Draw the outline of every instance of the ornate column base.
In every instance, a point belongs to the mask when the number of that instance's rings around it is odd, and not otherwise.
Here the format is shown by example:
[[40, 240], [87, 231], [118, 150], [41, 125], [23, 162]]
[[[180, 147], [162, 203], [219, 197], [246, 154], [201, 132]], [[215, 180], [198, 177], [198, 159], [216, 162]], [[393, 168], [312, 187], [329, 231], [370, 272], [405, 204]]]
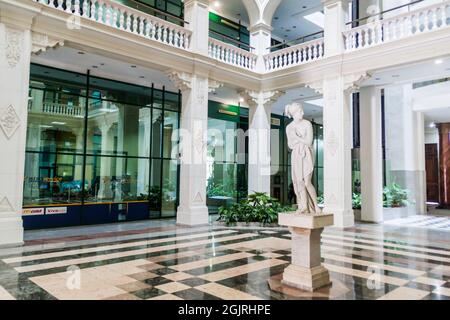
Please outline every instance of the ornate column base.
[[320, 245], [321, 237], [324, 227], [333, 225], [333, 214], [297, 214], [281, 213], [279, 216], [279, 225], [288, 226], [292, 235], [291, 244], [292, 242], [292, 263], [284, 271], [282, 281], [283, 284], [303, 290], [311, 292], [331, 284], [328, 270], [321, 265], [321, 250]]
[[5, 247], [14, 247], [23, 245], [23, 224], [22, 219], [23, 218], [11, 215], [11, 217], [5, 217], [0, 219], [0, 248]]

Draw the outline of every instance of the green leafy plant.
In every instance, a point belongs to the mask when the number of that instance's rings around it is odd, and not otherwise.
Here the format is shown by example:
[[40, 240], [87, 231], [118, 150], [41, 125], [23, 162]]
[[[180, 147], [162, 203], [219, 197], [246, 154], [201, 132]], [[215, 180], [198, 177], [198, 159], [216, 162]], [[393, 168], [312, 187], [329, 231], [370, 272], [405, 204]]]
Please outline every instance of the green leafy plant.
[[247, 199], [243, 200], [238, 203], [235, 203], [228, 207], [223, 206], [219, 208], [219, 217], [218, 221], [222, 221], [229, 225], [239, 222], [246, 222], [244, 223], [256, 222], [266, 224], [276, 223], [278, 220], [278, 213], [282, 212], [293, 211], [293, 208], [284, 206], [276, 199], [271, 197], [264, 193], [255, 193], [248, 196]]
[[362, 208], [361, 195], [360, 193], [353, 193], [352, 200], [352, 205], [353, 209], [357, 209], [360, 210]]
[[391, 208], [405, 207], [409, 205], [408, 196], [409, 198], [409, 192], [408, 190], [404, 189], [399, 185], [395, 183], [392, 183], [392, 184], [385, 187], [383, 191], [383, 203], [384, 207]]

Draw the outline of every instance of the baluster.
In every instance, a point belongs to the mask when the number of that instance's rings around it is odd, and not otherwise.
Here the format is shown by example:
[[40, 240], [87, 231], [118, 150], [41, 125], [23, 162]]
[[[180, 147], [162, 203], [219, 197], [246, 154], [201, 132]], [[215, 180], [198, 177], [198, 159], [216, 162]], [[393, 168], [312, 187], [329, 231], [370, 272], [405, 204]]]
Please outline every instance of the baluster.
[[151, 25], [149, 21], [146, 19], [148, 18], [144, 19], [145, 26], [145, 30], [144, 34], [146, 37], [150, 37], [150, 31]]
[[177, 47], [181, 47], [180, 42], [179, 44], [180, 38], [180, 33], [179, 31], [175, 31], [175, 37], [174, 39], [176, 48]]
[[408, 16], [404, 18], [404, 23], [405, 29], [404, 34], [406, 38], [412, 34], [412, 29], [411, 16]]
[[313, 44], [312, 47], [312, 60], [315, 60], [317, 57], [317, 49], [316, 44]]
[[188, 49], [189, 49], [190, 45], [190, 35], [186, 34], [185, 35], [185, 47], [183, 48]]
[[167, 27], [163, 26], [160, 26], [164, 29], [163, 30], [162, 42], [166, 43], [167, 41], [168, 32], [167, 31]]
[[[57, 3], [57, 9], [58, 9], [62, 10], [63, 8], [63, 6], [64, 0], [58, 0]], [[86, 1], [85, 1], [86, 3], [88, 2]]]
[[[80, 16], [80, 0], [74, 0], [74, 4], [73, 7], [74, 11], [74, 15], [79, 16]], [[53, 0], [50, 1], [53, 2]]]
[[132, 29], [133, 27], [132, 32], [136, 34], [138, 33], [137, 27], [138, 29], [138, 18], [135, 13], [134, 15], [133, 13], [132, 18], [133, 22], [132, 25]]
[[174, 45], [173, 41], [174, 37], [174, 31], [173, 29], [169, 29], [169, 44]]
[[[89, 9], [88, 2], [87, 0], [83, 0], [82, 10], [83, 12], [82, 17], [83, 17], [87, 18], [88, 16], [88, 11]], [[59, 2], [61, 1], [58, 1], [58, 8], [59, 6]]]
[[424, 20], [424, 28], [422, 32], [424, 32], [428, 31], [429, 24], [429, 20], [428, 11], [424, 11], [426, 12], [423, 12]]
[[65, 12], [70, 13], [72, 13], [72, 0], [66, 0], [66, 8]]
[[351, 35], [352, 39], [352, 47], [351, 45], [352, 50], [356, 49], [357, 47], [357, 39], [358, 31], [354, 32], [353, 31]]
[[101, 23], [103, 23], [103, 12], [104, 14], [103, 8], [104, 4], [103, 1], [99, 1], [98, 4], [99, 2], [98, 10], [98, 14], [97, 21]]
[[119, 18], [119, 29], [124, 30], [125, 28], [125, 12], [122, 10], [118, 10]]
[[131, 14], [127, 12], [126, 25], [126, 29], [124, 30], [128, 31], [131, 31], [131, 20], [132, 14]]
[[162, 31], [163, 26], [158, 23], [157, 26], [157, 39], [158, 41], [162, 41], [162, 33], [163, 29]]
[[94, 20], [95, 20], [95, 12], [97, 9], [97, 0], [92, 0], [91, 3], [91, 19]]
[[240, 53], [238, 53], [237, 58], [237, 65], [239, 65], [240, 67], [242, 60], [242, 58]]
[[139, 34], [142, 36], [144, 36], [145, 30], [145, 18], [141, 17], [140, 16], [139, 23]]
[[112, 12], [113, 8], [109, 5], [105, 4], [105, 12], [106, 10], [105, 17], [105, 24], [110, 25], [108, 26], [113, 26], [111, 19], [112, 17]]
[[151, 39], [155, 39], [156, 29], [155, 25], [150, 21], [148, 21], [149, 35]]
[[118, 12], [120, 12], [119, 10], [115, 10], [111, 5], [112, 14], [113, 12], [112, 17], [113, 15], [112, 22], [112, 26], [116, 28], [119, 27], [120, 29], [120, 26], [118, 26]]
[[435, 30], [438, 26], [437, 9], [439, 9], [435, 7], [435, 8], [432, 9], [431, 26], [431, 30]]

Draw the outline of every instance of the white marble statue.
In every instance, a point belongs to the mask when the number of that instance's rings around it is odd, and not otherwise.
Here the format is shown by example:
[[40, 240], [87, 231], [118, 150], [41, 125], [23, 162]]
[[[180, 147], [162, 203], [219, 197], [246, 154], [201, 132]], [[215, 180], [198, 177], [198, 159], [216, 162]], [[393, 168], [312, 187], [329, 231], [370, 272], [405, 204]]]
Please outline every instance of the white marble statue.
[[311, 122], [304, 119], [304, 113], [303, 106], [297, 102], [286, 106], [284, 114], [294, 120], [287, 126], [286, 131], [288, 146], [292, 151], [291, 158], [292, 181], [297, 199], [298, 209], [298, 213], [322, 213], [317, 202], [317, 194], [315, 188], [312, 183], [312, 177], [314, 168], [313, 129]]

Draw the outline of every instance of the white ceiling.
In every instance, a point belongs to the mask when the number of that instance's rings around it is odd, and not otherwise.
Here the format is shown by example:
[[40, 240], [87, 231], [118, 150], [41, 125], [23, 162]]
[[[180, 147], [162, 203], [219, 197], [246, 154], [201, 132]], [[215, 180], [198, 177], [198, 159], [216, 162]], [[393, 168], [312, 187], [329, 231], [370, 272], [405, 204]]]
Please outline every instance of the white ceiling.
[[[132, 65], [121, 61], [67, 47], [58, 47], [39, 54], [32, 56], [32, 62], [76, 72], [86, 73], [89, 68], [91, 75], [150, 87], [154, 83], [156, 88], [161, 89], [164, 85], [168, 91], [178, 91], [164, 73], [159, 71], [139, 66], [132, 67]], [[80, 52], [84, 52], [84, 54], [79, 54]]]
[[442, 64], [435, 64], [435, 60], [423, 61], [416, 64], [404, 66], [383, 70], [378, 71], [372, 74], [370, 78], [362, 83], [361, 87], [368, 86], [384, 86], [395, 85], [405, 83], [418, 82], [438, 79], [450, 77], [450, 57], [441, 57]]
[[279, 39], [290, 41], [294, 40], [302, 36], [308, 35], [322, 30], [320, 27], [303, 18], [306, 15], [323, 10], [323, 6], [320, 0], [283, 0], [282, 2], [276, 11], [272, 22], [273, 30], [273, 34]]

